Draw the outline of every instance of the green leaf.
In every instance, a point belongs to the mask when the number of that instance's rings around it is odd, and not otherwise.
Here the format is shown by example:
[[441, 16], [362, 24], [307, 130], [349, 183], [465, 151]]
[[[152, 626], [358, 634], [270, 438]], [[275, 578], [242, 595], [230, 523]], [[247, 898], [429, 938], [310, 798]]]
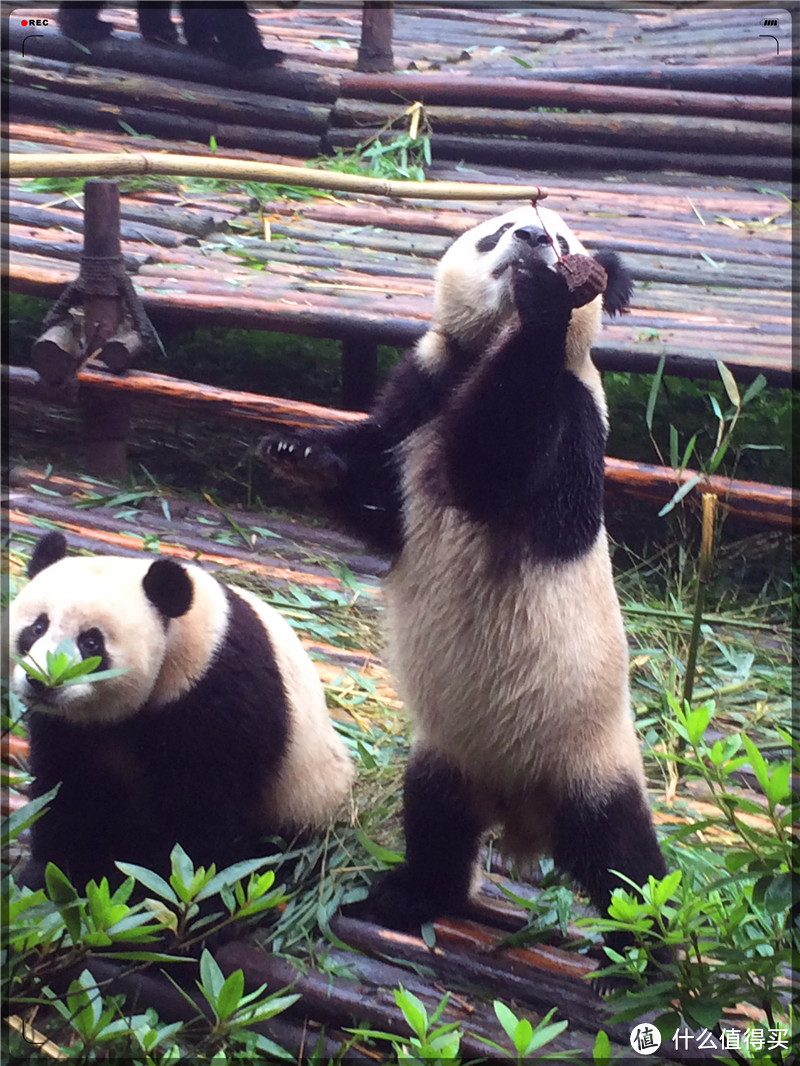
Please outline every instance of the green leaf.
[[718, 360], [717, 365], [718, 370], [727, 394], [731, 402], [737, 409], [741, 407], [741, 399], [738, 387], [733, 375], [723, 362]]
[[766, 762], [758, 749], [748, 736], [742, 733], [742, 741], [748, 756], [752, 769], [761, 788], [765, 795], [768, 795], [769, 785], [769, 773]]
[[221, 970], [209, 949], [204, 949], [201, 956], [200, 969], [200, 979], [199, 986], [203, 994], [216, 1013], [218, 999], [224, 984], [224, 978]]
[[[220, 892], [223, 887], [229, 887], [271, 862], [269, 857], [261, 857], [236, 863], [224, 868], [212, 878], [196, 896], [196, 901], [201, 901]], [[274, 883], [275, 876], [274, 871], [267, 871], [262, 876], [268, 879], [264, 884], [264, 891]]]
[[712, 1030], [722, 1015], [722, 1006], [716, 1001], [705, 998], [698, 997], [684, 1000], [684, 1009], [699, 1026]]
[[0, 843], [4, 849], [10, 842], [14, 840], [27, 828], [43, 815], [61, 787], [60, 783], [43, 795], [31, 800], [18, 810], [10, 813], [3, 821], [2, 833], [0, 833]]
[[593, 1062], [605, 1066], [610, 1060], [611, 1049], [610, 1040], [607, 1034], [604, 1030], [599, 1030], [596, 1036], [593, 1048]]
[[362, 846], [372, 855], [383, 863], [391, 865], [396, 865], [403, 861], [404, 856], [400, 853], [391, 850], [371, 840], [359, 826], [357, 829], [357, 837]]
[[242, 969], [237, 969], [227, 977], [219, 991], [215, 1007], [215, 1011], [219, 1020], [227, 1020], [239, 1006], [244, 990], [244, 975]]
[[424, 1041], [428, 1026], [428, 1017], [424, 1004], [412, 993], [406, 990], [402, 986], [394, 991], [394, 998], [409, 1025], [420, 1040]]
[[420, 933], [425, 945], [431, 950], [435, 949], [436, 941], [436, 935], [433, 922], [426, 922], [421, 925]]
[[500, 1023], [510, 1040], [514, 1043], [514, 1037], [518, 1020], [515, 1014], [504, 1004], [500, 1000], [495, 1000], [493, 1004], [495, 1013]]
[[668, 503], [664, 505], [658, 513], [658, 517], [662, 517], [668, 513], [698, 484], [701, 479], [701, 474], [695, 474], [682, 484], [675, 493]]
[[80, 940], [81, 932], [80, 898], [75, 888], [63, 872], [54, 863], [48, 862], [45, 869], [45, 878], [48, 896], [56, 905], [72, 940], [76, 943]]
[[790, 873], [784, 872], [772, 878], [764, 893], [763, 904], [767, 913], [773, 916], [788, 912], [794, 901], [794, 879]]
[[167, 882], [161, 876], [146, 868], [133, 864], [121, 862], [114, 863], [120, 871], [128, 877], [132, 877], [146, 888], [161, 898], [177, 905], [179, 901], [175, 893]]
[[513, 1044], [521, 1056], [527, 1054], [533, 1035], [533, 1027], [529, 1019], [523, 1017], [518, 1020], [513, 1032]]
[[744, 394], [741, 401], [741, 406], [744, 407], [747, 403], [761, 392], [767, 386], [767, 380], [764, 375], [759, 373], [752, 383], [749, 385]]
[[666, 357], [662, 355], [660, 360], [652, 382], [647, 404], [645, 420], [648, 431], [652, 434], [652, 427], [654, 411], [657, 398], [665, 365]]
[[669, 428], [670, 440], [670, 448], [669, 452], [670, 458], [670, 465], [674, 468], [678, 468], [678, 453], [679, 441], [678, 432], [675, 426], [670, 424]]
[[523, 1053], [528, 1056], [534, 1051], [548, 1043], [567, 1028], [568, 1024], [568, 1020], [564, 1020], [546, 1025], [539, 1025], [533, 1035], [531, 1040]]

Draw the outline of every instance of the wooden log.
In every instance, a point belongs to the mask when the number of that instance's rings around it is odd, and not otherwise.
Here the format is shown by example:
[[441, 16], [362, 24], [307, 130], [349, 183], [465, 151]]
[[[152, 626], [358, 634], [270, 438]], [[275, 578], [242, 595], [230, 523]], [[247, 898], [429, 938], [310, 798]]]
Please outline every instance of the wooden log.
[[[7, 227], [7, 240], [4, 245], [11, 251], [25, 253], [74, 262], [80, 261], [82, 249], [80, 241], [69, 241], [56, 239], [62, 234], [55, 234], [46, 230], [38, 230], [35, 236], [28, 236], [19, 232], [19, 228], [12, 225]], [[123, 263], [127, 271], [134, 273], [151, 258], [146, 254], [127, 250], [122, 253]]]
[[42, 88], [51, 93], [69, 96], [90, 97], [103, 103], [157, 110], [178, 105], [182, 115], [221, 123], [254, 128], [279, 129], [322, 134], [328, 123], [330, 106], [240, 90], [207, 87], [169, 77], [158, 77], [115, 70], [111, 73], [100, 67], [27, 58], [9, 65], [15, 93], [18, 87]]
[[[303, 1013], [326, 1023], [341, 1026], [366, 1023], [371, 1027], [389, 1033], [408, 1034], [412, 1031], [394, 999], [393, 988], [401, 984], [423, 1001], [431, 1014], [442, 998], [442, 990], [432, 982], [389, 963], [343, 953], [339, 961], [357, 965], [359, 980], [338, 976], [333, 984], [329, 976], [312, 968], [303, 972], [297, 968], [291, 981], [291, 963], [241, 941], [232, 941], [222, 946], [215, 955], [225, 974], [239, 968], [244, 972], [247, 987], [256, 987], [266, 983], [269, 988], [275, 989], [290, 984], [302, 997], [287, 1013], [293, 1016]], [[460, 996], [451, 998], [442, 1015], [442, 1022], [457, 1021], [464, 1023], [460, 1051], [469, 1058], [486, 1057], [486, 1045], [476, 1038], [479, 1034], [502, 1043], [505, 1039], [491, 1008], [475, 1000], [465, 1012]], [[549, 1045], [553, 1050], [566, 1050], [568, 1044], [581, 1043], [578, 1034], [571, 1030], [569, 1037], [557, 1038]]]
[[384, 72], [393, 70], [394, 64], [392, 45], [394, 18], [394, 4], [383, 0], [365, 0], [362, 9], [362, 17], [361, 34], [356, 63], [356, 70], [364, 72]]
[[[688, 154], [699, 147], [709, 153], [759, 154], [788, 156], [791, 151], [791, 123], [770, 123], [699, 117], [682, 114], [583, 113], [538, 111], [517, 111], [498, 108], [433, 106], [426, 106], [426, 113], [435, 131], [436, 145], [442, 133], [462, 133], [474, 136], [498, 135], [523, 136], [542, 140], [656, 149], [663, 152], [683, 150]], [[332, 126], [357, 127], [363, 140], [366, 132], [377, 131], [398, 116], [397, 105], [342, 99], [335, 104], [331, 116]]]
[[616, 86], [634, 86], [656, 89], [742, 95], [746, 97], [755, 94], [792, 99], [792, 79], [790, 66], [776, 67], [746, 63], [723, 66], [673, 65], [660, 62], [651, 65], [639, 64], [607, 66], [598, 66], [589, 62], [584, 66], [570, 66], [560, 65], [550, 68], [539, 65], [529, 73], [519, 75], [538, 82], [589, 83]]
[[57, 114], [63, 123], [84, 124], [110, 130], [117, 129], [121, 122], [137, 131], [180, 141], [194, 141], [208, 143], [213, 137], [221, 146], [292, 154], [307, 158], [318, 155], [323, 150], [320, 136], [287, 129], [266, 129], [261, 126], [239, 126], [217, 118], [207, 119], [185, 116], [179, 113], [153, 109], [148, 110], [125, 104], [111, 105], [95, 100], [15, 86], [14, 93], [15, 114], [33, 117]]
[[690, 115], [769, 122], [791, 122], [792, 109], [791, 98], [683, 91], [560, 81], [543, 81], [518, 77], [501, 77], [493, 78], [465, 76], [448, 71], [448, 75], [404, 73], [400, 75], [346, 74], [342, 77], [340, 104], [343, 99], [376, 100], [397, 105], [398, 100], [416, 99], [428, 105], [509, 108], [562, 107], [581, 110]]
[[[595, 173], [599, 170], [623, 171], [628, 170], [642, 170], [659, 173], [669, 170], [702, 174], [768, 179], [789, 180], [792, 165], [789, 159], [732, 154], [718, 155], [702, 152], [685, 153], [600, 145], [531, 142], [523, 138], [477, 137], [443, 133], [436, 135], [437, 158], [461, 160], [477, 163], [509, 166], [543, 171], [570, 168]], [[333, 129], [327, 134], [331, 148], [353, 149], [377, 130], [356, 131]], [[13, 167], [13, 157], [8, 164]]]
[[77, 320], [71, 319], [52, 326], [36, 339], [32, 347], [31, 365], [45, 382], [53, 386], [59, 386], [68, 380], [78, 368], [82, 361], [80, 330]]
[[402, 959], [413, 965], [430, 967], [445, 980], [459, 980], [465, 983], [489, 988], [499, 998], [508, 998], [541, 1012], [557, 1006], [560, 1014], [570, 1020], [572, 1026], [595, 1033], [603, 1027], [614, 1040], [620, 1037], [622, 1026], [612, 1026], [609, 1021], [610, 1012], [588, 982], [573, 977], [546, 971], [533, 963], [517, 969], [497, 966], [493, 957], [484, 954], [476, 957], [440, 944], [438, 934], [444, 923], [434, 922], [437, 939], [436, 949], [430, 950], [420, 937], [393, 931], [368, 923], [336, 915], [330, 927], [341, 940], [360, 951], [382, 957]]
[[[158, 374], [138, 372], [125, 376], [109, 375], [83, 368], [77, 375], [82, 387], [92, 387], [102, 391], [126, 391], [143, 399], [158, 400], [174, 407], [194, 412], [199, 416], [232, 418], [250, 423], [260, 423], [259, 428], [287, 426], [298, 428], [310, 426], [334, 427], [345, 421], [357, 421], [365, 416], [354, 412], [323, 408], [316, 405], [224, 389], [179, 380]], [[715, 492], [731, 515], [784, 528], [791, 528], [795, 521], [795, 494], [788, 488], [717, 476], [702, 479], [697, 492]], [[668, 468], [606, 457], [606, 481], [635, 496], [666, 502], [680, 485], [697, 473], [691, 470], [680, 472]], [[5, 382], [10, 398], [40, 395], [38, 376], [29, 368], [2, 366], [0, 380]], [[57, 394], [46, 398], [63, 403], [67, 398]]]
[[[24, 204], [11, 199], [7, 207], [7, 221], [23, 225], [46, 227], [60, 226], [76, 233], [84, 233], [84, 216], [80, 210], [61, 210], [54, 208], [47, 208]], [[130, 222], [120, 224], [120, 235], [127, 240], [146, 240], [165, 247], [177, 247], [186, 237], [170, 229], [141, 222]]]

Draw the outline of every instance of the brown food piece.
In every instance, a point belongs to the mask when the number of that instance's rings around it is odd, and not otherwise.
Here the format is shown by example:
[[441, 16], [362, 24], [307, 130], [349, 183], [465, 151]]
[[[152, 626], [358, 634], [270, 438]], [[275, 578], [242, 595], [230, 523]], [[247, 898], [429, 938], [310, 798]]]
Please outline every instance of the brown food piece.
[[566, 280], [571, 294], [573, 307], [580, 307], [587, 303], [600, 294], [605, 292], [608, 280], [606, 272], [599, 262], [591, 256], [580, 254], [566, 254], [555, 263], [555, 268]]

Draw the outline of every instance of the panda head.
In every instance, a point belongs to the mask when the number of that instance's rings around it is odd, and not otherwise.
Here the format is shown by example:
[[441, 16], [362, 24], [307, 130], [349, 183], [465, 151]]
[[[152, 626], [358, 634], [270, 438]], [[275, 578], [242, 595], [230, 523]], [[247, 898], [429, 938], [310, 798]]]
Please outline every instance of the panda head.
[[[587, 250], [557, 213], [545, 208], [528, 205], [483, 222], [462, 234], [448, 249], [439, 263], [435, 286], [433, 328], [421, 341], [417, 352], [423, 360], [433, 365], [457, 352], [469, 357], [481, 353], [492, 339], [515, 315], [512, 284], [512, 264], [522, 258], [534, 258], [552, 267], [560, 256], [575, 253], [588, 255]], [[602, 309], [613, 315], [627, 308], [632, 288], [631, 279], [615, 254], [606, 252], [596, 256], [608, 275], [606, 294], [573, 311], [567, 341], [567, 361], [579, 364], [586, 358], [599, 330]]]
[[100, 656], [99, 670], [120, 669], [125, 672], [110, 678], [52, 687], [30, 678], [16, 661], [10, 669], [11, 687], [32, 711], [53, 715], [77, 724], [115, 723], [133, 716], [144, 706], [158, 707], [179, 697], [195, 685], [205, 671], [227, 628], [228, 605], [223, 589], [210, 575], [167, 559], [150, 561], [109, 556], [66, 557], [66, 541], [60, 533], [49, 533], [37, 542], [27, 571], [31, 579], [14, 600], [9, 610], [9, 647], [12, 654], [44, 667], [48, 650], [53, 652], [65, 637], [74, 642], [83, 658]]

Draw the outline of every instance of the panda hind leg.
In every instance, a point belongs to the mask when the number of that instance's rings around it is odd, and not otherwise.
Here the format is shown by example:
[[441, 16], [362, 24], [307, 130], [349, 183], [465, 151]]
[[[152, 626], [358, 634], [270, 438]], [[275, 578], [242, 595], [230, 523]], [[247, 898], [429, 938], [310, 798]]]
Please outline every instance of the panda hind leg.
[[473, 787], [465, 776], [437, 753], [423, 748], [412, 752], [404, 780], [404, 824], [406, 843], [406, 861], [376, 881], [366, 905], [364, 916], [402, 930], [417, 932], [421, 924], [438, 916], [462, 913], [466, 911], [482, 833], [485, 827], [476, 810]]
[[[569, 874], [587, 891], [594, 907], [605, 917], [613, 888], [629, 887], [610, 871], [618, 871], [638, 884], [645, 884], [650, 874], [659, 879], [666, 875], [666, 865], [656, 837], [647, 800], [639, 784], [631, 775], [618, 781], [606, 791], [599, 789], [572, 790], [557, 803], [553, 828], [553, 856], [556, 866]], [[604, 934], [605, 944], [622, 953], [633, 941], [632, 935], [622, 932]], [[673, 957], [667, 949], [656, 952], [656, 961], [661, 965], [668, 965]], [[604, 992], [610, 990], [613, 982], [605, 982]]]
[[177, 29], [171, 18], [171, 6], [170, 2], [156, 3], [150, 3], [145, 0], [140, 0], [137, 10], [139, 31], [142, 37], [146, 40], [163, 44], [176, 45], [180, 42]]

